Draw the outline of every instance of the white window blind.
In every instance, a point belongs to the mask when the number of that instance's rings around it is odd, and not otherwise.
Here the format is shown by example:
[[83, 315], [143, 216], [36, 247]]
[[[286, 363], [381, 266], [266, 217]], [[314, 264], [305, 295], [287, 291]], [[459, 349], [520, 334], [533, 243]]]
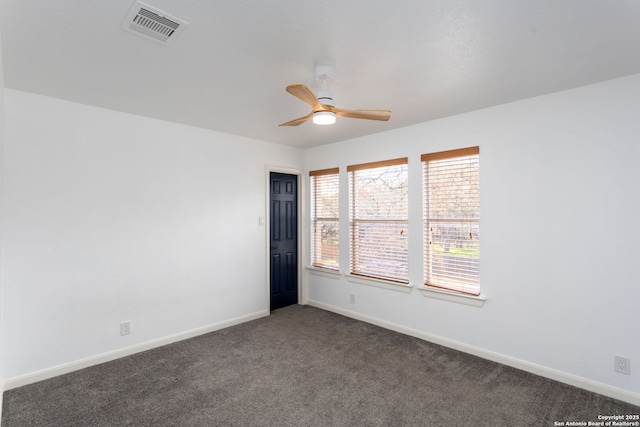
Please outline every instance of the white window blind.
[[311, 264], [315, 267], [339, 270], [339, 168], [310, 171], [311, 217]]
[[348, 166], [350, 209], [350, 240], [351, 244], [350, 261], [350, 270], [351, 274], [394, 281], [408, 284], [408, 183], [407, 158], [402, 158], [380, 162]]
[[425, 285], [476, 295], [480, 295], [479, 271], [480, 251], [479, 242], [480, 238], [479, 231], [480, 214], [479, 207], [479, 147], [468, 148], [422, 155], [424, 179], [425, 257]]

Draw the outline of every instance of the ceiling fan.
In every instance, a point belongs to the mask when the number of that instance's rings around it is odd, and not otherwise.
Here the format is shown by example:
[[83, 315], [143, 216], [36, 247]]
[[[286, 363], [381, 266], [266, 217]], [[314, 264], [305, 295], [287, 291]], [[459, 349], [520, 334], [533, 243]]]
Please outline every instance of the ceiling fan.
[[392, 111], [386, 110], [357, 110], [336, 108], [331, 94], [327, 89], [327, 82], [331, 76], [330, 74], [321, 74], [316, 76], [320, 81], [322, 88], [317, 97], [305, 84], [295, 84], [287, 86], [286, 91], [310, 105], [313, 109], [309, 114], [281, 124], [278, 126], [297, 126], [311, 119], [315, 124], [326, 125], [333, 124], [336, 120], [336, 116], [350, 118], [385, 121], [389, 120]]

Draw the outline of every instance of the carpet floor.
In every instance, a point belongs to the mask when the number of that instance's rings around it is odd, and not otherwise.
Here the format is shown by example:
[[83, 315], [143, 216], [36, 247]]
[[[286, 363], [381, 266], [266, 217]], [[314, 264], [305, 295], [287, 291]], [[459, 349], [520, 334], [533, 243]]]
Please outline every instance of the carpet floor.
[[440, 426], [552, 426], [570, 422], [597, 422], [599, 415], [640, 415], [640, 407], [632, 405], [434, 344], [316, 308], [296, 305], [274, 311], [270, 316], [5, 392], [2, 419], [2, 427], [71, 426]]

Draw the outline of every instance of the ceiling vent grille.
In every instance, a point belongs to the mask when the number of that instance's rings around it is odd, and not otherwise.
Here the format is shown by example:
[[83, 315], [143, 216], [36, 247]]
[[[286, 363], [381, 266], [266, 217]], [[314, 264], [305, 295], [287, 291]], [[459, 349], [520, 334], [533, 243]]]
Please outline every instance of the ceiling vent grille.
[[168, 44], [175, 39], [177, 35], [183, 31], [187, 23], [149, 5], [138, 1], [134, 5], [122, 26], [123, 29], [148, 39], [153, 40], [162, 44]]

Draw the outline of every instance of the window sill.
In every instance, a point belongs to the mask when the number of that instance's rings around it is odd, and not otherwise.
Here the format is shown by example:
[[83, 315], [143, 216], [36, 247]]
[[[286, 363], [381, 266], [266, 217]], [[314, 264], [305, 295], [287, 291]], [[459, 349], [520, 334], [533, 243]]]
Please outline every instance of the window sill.
[[339, 280], [342, 274], [338, 271], [328, 269], [324, 269], [316, 267], [308, 266], [306, 268], [309, 273], [313, 275], [329, 278], [336, 280]]
[[422, 293], [423, 296], [466, 305], [477, 307], [482, 307], [486, 300], [484, 297], [470, 295], [439, 289], [430, 288], [425, 286], [422, 286], [417, 289]]
[[346, 276], [349, 282], [371, 286], [386, 289], [397, 291], [405, 293], [410, 293], [413, 288], [412, 285], [393, 282], [379, 279], [369, 278], [348, 274]]

